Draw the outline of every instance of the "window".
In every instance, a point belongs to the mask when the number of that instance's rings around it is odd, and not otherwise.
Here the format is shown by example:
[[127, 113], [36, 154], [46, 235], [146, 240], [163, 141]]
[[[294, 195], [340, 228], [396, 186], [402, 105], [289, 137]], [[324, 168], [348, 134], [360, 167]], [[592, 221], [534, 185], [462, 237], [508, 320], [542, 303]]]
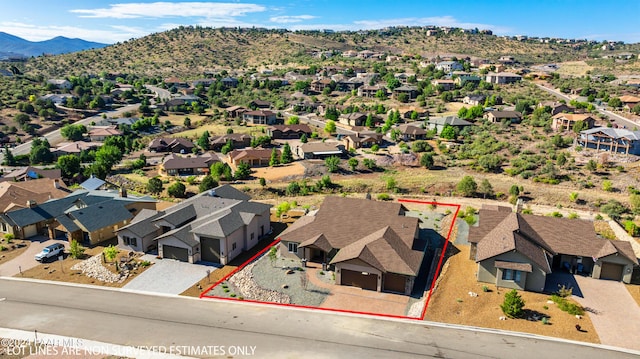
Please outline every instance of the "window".
[[520, 282], [521, 278], [521, 272], [516, 270], [506, 269], [504, 269], [502, 273], [502, 279], [516, 282]]
[[123, 242], [127, 245], [133, 246], [137, 246], [137, 238], [133, 237], [131, 237], [123, 236]]
[[253, 240], [255, 236], [254, 233], [251, 233], [250, 236], [250, 240]]
[[235, 242], [232, 244], [232, 251], [236, 249], [237, 245]]
[[288, 251], [292, 253], [297, 253], [298, 251], [298, 244], [296, 243], [291, 242], [289, 243], [288, 244]]

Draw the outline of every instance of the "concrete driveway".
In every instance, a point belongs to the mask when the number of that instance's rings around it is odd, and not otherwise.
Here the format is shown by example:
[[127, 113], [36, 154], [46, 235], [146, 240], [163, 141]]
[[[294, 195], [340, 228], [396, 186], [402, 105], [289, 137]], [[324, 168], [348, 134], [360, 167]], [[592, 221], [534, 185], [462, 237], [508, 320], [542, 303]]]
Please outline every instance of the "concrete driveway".
[[637, 335], [640, 331], [640, 308], [625, 287], [622, 282], [595, 279], [576, 275], [575, 279], [584, 297], [574, 296], [572, 297], [587, 310], [602, 344], [636, 350], [640, 350], [640, 343], [637, 339]]
[[156, 259], [156, 257], [151, 255], [145, 255], [140, 258], [154, 263], [154, 264], [124, 286], [123, 289], [158, 293], [169, 294], [180, 294], [207, 275], [207, 270], [216, 271], [217, 267], [198, 264], [192, 264], [169, 259]]
[[0, 265], [0, 276], [5, 276], [9, 277], [14, 276], [20, 273], [20, 269], [24, 271], [41, 264], [34, 259], [35, 255], [41, 251], [45, 247], [57, 243], [63, 243], [68, 253], [68, 242], [61, 240], [50, 240], [45, 237], [37, 237], [30, 240], [31, 242], [30, 246], [22, 254], [7, 262]]

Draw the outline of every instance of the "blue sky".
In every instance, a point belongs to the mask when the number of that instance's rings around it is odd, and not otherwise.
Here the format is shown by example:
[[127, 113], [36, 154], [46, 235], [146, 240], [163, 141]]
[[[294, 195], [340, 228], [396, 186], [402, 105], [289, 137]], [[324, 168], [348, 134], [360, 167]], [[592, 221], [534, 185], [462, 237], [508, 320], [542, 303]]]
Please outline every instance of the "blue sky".
[[107, 43], [113, 43], [167, 30], [182, 25], [259, 27], [297, 29], [324, 29], [345, 30], [374, 29], [396, 25], [418, 26], [429, 25], [452, 26], [467, 28], [491, 29], [497, 35], [521, 35], [603, 40], [618, 40], [630, 43], [640, 42], [640, 0], [539, 0], [535, 1], [507, 0], [488, 1], [476, 0], [439, 1], [427, 0], [368, 0], [299, 0], [279, 1], [267, 0], [245, 1], [233, 0], [211, 1], [86, 0], [82, 1], [58, 0], [29, 0], [25, 2], [4, 0], [0, 14], [0, 30], [33, 41], [41, 41], [57, 36], [63, 36]]

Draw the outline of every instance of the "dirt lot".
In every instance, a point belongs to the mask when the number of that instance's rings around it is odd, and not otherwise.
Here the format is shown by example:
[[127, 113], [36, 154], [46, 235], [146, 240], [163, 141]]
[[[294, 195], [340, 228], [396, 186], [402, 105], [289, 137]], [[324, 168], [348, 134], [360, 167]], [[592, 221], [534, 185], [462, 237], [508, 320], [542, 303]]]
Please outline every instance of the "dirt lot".
[[[5, 250], [0, 251], [0, 264], [8, 262], [21, 254], [26, 251], [29, 246], [31, 242], [30, 241], [16, 240], [12, 240], [12, 243], [7, 243], [7, 240], [3, 238], [4, 239], [0, 239], [0, 244]], [[24, 245], [24, 247], [18, 247], [18, 245]]]
[[[469, 258], [469, 247], [460, 245], [456, 248], [449, 242], [449, 246], [454, 254], [448, 260], [427, 309], [425, 320], [515, 331], [595, 343], [599, 343], [599, 338], [587, 314], [580, 319], [561, 311], [552, 303], [547, 303], [549, 295], [521, 291], [519, 293], [526, 303], [525, 308], [531, 314], [544, 315], [550, 317], [548, 325], [543, 325], [541, 321], [532, 321], [525, 319], [516, 319], [498, 320], [504, 315], [499, 306], [504, 299], [504, 295], [508, 290], [503, 288], [497, 289], [495, 285], [476, 282], [475, 275], [478, 266]], [[576, 323], [580, 325], [584, 332], [578, 332], [575, 327]], [[482, 285], [489, 287], [489, 292], [483, 292]], [[470, 297], [469, 292], [477, 293], [478, 297]]]
[[285, 179], [289, 179], [293, 177], [300, 176], [304, 175], [305, 169], [303, 165], [299, 162], [296, 162], [284, 165], [275, 167], [256, 167], [252, 168], [252, 176], [256, 178], [264, 178], [268, 181], [272, 181]]
[[[108, 287], [122, 287], [125, 285], [137, 275], [143, 272], [147, 267], [139, 267], [131, 272], [128, 278], [121, 283], [106, 283], [87, 276], [81, 273], [81, 271], [71, 269], [72, 266], [82, 261], [78, 259], [73, 259], [68, 255], [62, 262], [56, 261], [49, 263], [44, 263], [15, 276], [20, 277], [46, 280], [67, 282], [72, 283], [98, 285]], [[103, 251], [104, 247], [97, 246], [92, 248], [88, 248], [85, 252], [85, 260]], [[113, 273], [117, 273], [114, 263], [102, 264]], [[127, 255], [127, 251], [120, 250], [117, 259]]]
[[625, 286], [638, 305], [639, 307], [640, 305], [640, 285], [634, 284], [626, 284]]

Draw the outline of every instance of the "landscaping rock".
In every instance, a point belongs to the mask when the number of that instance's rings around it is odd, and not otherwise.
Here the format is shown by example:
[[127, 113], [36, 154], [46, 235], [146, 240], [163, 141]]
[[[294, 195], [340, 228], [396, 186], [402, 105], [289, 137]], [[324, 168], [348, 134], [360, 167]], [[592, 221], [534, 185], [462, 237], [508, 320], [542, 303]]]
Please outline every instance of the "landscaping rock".
[[248, 265], [236, 274], [229, 278], [229, 282], [238, 290], [239, 294], [244, 298], [260, 301], [290, 304], [291, 300], [288, 295], [275, 291], [262, 288], [256, 284], [253, 278], [252, 270], [256, 263], [255, 262]]
[[84, 274], [91, 278], [93, 278], [106, 283], [122, 283], [128, 276], [128, 271], [122, 271], [120, 275], [114, 273], [109, 270], [103, 266], [101, 262], [102, 257], [101, 253], [88, 259], [84, 261], [78, 263], [71, 267], [72, 270], [80, 270]]

